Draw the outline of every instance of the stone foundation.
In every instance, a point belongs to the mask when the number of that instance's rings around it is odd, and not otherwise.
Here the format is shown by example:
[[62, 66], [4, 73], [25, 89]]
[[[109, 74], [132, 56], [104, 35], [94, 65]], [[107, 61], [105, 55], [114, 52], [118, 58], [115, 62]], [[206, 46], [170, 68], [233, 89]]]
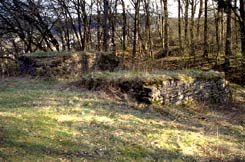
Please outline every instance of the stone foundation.
[[[75, 77], [80, 77], [92, 71], [96, 70], [100, 71], [101, 70], [106, 70], [111, 71], [115, 69], [119, 64], [119, 60], [116, 56], [112, 57], [111, 54], [107, 54], [94, 52], [69, 52], [69, 54], [43, 55], [45, 56], [33, 55], [26, 55], [19, 57], [18, 61], [19, 63], [19, 72], [22, 74], [28, 74], [32, 76], [45, 77], [57, 78], [58, 77], [66, 78]], [[117, 60], [112, 62], [112, 59]], [[108, 57], [110, 59], [104, 59]]]
[[[190, 102], [221, 104], [229, 103], [231, 100], [231, 92], [229, 87], [227, 83], [223, 78], [223, 74], [214, 71], [215, 75], [210, 77], [211, 72], [202, 72], [202, 74], [194, 76], [187, 74], [182, 78], [175, 75], [174, 76], [162, 75], [156, 75], [145, 77], [140, 77], [144, 74], [139, 74], [139, 76], [130, 78], [120, 77], [116, 77], [112, 75], [110, 77], [106, 77], [102, 75], [93, 74], [93, 76], [88, 76], [82, 80], [81, 85], [89, 89], [98, 90], [109, 87], [113, 87], [119, 89], [121, 92], [126, 93], [138, 100], [137, 101], [149, 104], [155, 103], [164, 105], [167, 104], [186, 104]], [[176, 72], [176, 74], [180, 73], [180, 77], [184, 75], [180, 72]]]
[[142, 101], [148, 103], [171, 104], [187, 104], [188, 102], [209, 103], [219, 104], [226, 103], [230, 102], [231, 98], [231, 94], [230, 90], [226, 84], [224, 80], [213, 81], [211, 80], [207, 81], [201, 80], [196, 80], [192, 83], [188, 83], [181, 81], [171, 80], [167, 80], [169, 81], [165, 81], [158, 85], [150, 85], [146, 86], [142, 84], [136, 88], [137, 87], [132, 87], [128, 92], [134, 96], [135, 96], [137, 100]]

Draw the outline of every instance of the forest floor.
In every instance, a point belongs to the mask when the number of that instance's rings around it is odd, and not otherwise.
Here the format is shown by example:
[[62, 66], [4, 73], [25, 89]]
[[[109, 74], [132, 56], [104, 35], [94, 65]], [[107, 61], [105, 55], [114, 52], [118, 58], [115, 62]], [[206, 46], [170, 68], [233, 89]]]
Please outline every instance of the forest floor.
[[17, 77], [0, 80], [0, 161], [46, 161], [143, 161], [245, 161], [245, 88], [236, 85], [232, 85], [234, 93], [234, 103], [230, 105], [225, 105], [222, 107], [211, 107], [203, 105], [175, 106], [176, 107], [167, 106], [162, 108], [160, 112], [154, 110], [154, 107], [119, 100], [112, 96], [104, 92], [93, 92], [72, 87], [68, 87], [66, 81], [47, 81], [34, 79]]
[[[227, 80], [234, 83], [242, 85], [245, 85], [245, 65], [242, 65], [242, 55], [240, 54], [230, 56], [230, 67], [226, 68], [222, 66], [222, 65], [224, 61], [224, 55], [220, 56], [217, 59], [215, 53], [210, 54], [208, 59], [206, 59], [202, 57], [202, 53], [198, 52], [196, 54], [196, 58], [190, 57], [189, 55], [185, 55], [169, 56], [158, 59], [149, 59], [142, 61], [137, 65], [137, 69], [140, 69], [140, 71], [149, 71], [158, 69], [171, 70], [195, 69], [204, 70], [204, 71], [213, 70], [223, 72], [225, 72], [226, 77], [226, 81]], [[125, 64], [130, 64], [130, 58], [127, 58], [126, 62], [128, 62]]]

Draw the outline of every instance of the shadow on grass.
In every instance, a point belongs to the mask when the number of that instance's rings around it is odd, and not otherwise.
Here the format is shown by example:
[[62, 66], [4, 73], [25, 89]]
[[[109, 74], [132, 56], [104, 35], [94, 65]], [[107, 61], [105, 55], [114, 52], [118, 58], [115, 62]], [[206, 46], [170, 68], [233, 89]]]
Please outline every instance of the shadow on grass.
[[[60, 122], [46, 116], [33, 116], [34, 121], [31, 121], [32, 117], [25, 117], [25, 120], [14, 117], [8, 117], [0, 114], [0, 131], [1, 125], [5, 128], [0, 135], [1, 140], [0, 145], [0, 159], [9, 160], [13, 159], [17, 156], [27, 155], [38, 158], [42, 158], [45, 156], [56, 158], [62, 157], [70, 160], [76, 159], [125, 161], [129, 161], [133, 159], [136, 161], [172, 161], [176, 160], [189, 161], [209, 160], [218, 161], [224, 160], [213, 157], [204, 157], [184, 155], [182, 151], [177, 149], [173, 150], [169, 148], [159, 148], [155, 146], [147, 146], [137, 143], [137, 139], [133, 142], [115, 135], [115, 131], [119, 130], [126, 134], [134, 134], [136, 129], [142, 133], [149, 132], [157, 134], [156, 129], [162, 129], [171, 128], [171, 123], [176, 123], [182, 126], [174, 129], [183, 130], [187, 132], [199, 132], [201, 128], [215, 126], [215, 116], [203, 115], [201, 112], [193, 111], [187, 108], [168, 108], [162, 107], [163, 112], [162, 114], [155, 111], [151, 111], [148, 107], [141, 107], [137, 105], [131, 106], [124, 102], [121, 102], [101, 97], [94, 97], [100, 92], [90, 95], [79, 95], [92, 92], [82, 92], [61, 90], [49, 84], [49, 89], [44, 93], [40, 93], [43, 89], [43, 85], [35, 88], [28, 86], [28, 81], [22, 87], [18, 87], [18, 84], [15, 85], [18, 91], [29, 92], [14, 96], [15, 92], [6, 90], [10, 94], [0, 93], [0, 108], [0, 112], [13, 112], [22, 114], [28, 109], [34, 111], [32, 115], [35, 115], [35, 108], [41, 108], [45, 106], [55, 107], [51, 110], [58, 115], [69, 113], [69, 115], [79, 115], [81, 112], [86, 111], [85, 115], [93, 110], [95, 113], [95, 117], [107, 117], [116, 119], [117, 115], [124, 116], [132, 116], [136, 118], [138, 124], [131, 127], [123, 126], [113, 126], [102, 123], [95, 124], [90, 122], [86, 122], [80, 123], [76, 121]], [[63, 127], [67, 128], [74, 124], [83, 126], [70, 127], [83, 136], [79, 137], [79, 141], [72, 135], [66, 132], [58, 131]], [[156, 121], [149, 126], [147, 126], [139, 119], [148, 120], [152, 120]], [[238, 131], [231, 135], [241, 140], [242, 136], [240, 131]], [[226, 135], [225, 133], [231, 134], [230, 128], [220, 133]], [[32, 131], [41, 131], [37, 136], [33, 136]], [[1, 150], [18, 150], [15, 152], [9, 152], [9, 154]], [[133, 119], [128, 119], [128, 125], [133, 124]], [[49, 137], [49, 133], [53, 131], [54, 137]], [[165, 124], [157, 123], [157, 121], [166, 121]], [[34, 101], [41, 101], [38, 105]], [[105, 137], [109, 137], [109, 141], [106, 141]], [[28, 142], [28, 138], [32, 138], [31, 142]], [[77, 99], [71, 97], [74, 95], [77, 96]], [[78, 109], [72, 110], [73, 107], [78, 107]], [[61, 93], [65, 95], [61, 98]], [[12, 94], [12, 98], [8, 98]], [[50, 95], [52, 92], [52, 98]], [[31, 98], [32, 93], [34, 94]]]
[[[36, 159], [41, 159], [47, 156], [54, 158], [52, 159], [63, 158], [70, 160], [74, 159], [79, 160], [112, 160], [126, 161], [134, 159], [136, 161], [148, 160], [149, 161], [164, 161], [162, 160], [170, 161], [175, 160], [192, 161], [196, 161], [202, 157], [182, 155], [181, 151], [175, 150], [162, 149], [155, 147], [144, 146], [127, 140], [114, 135], [112, 130], [122, 130], [125, 134], [130, 133], [131, 134], [135, 133], [135, 129], [130, 129], [126, 127], [113, 127], [100, 123], [91, 125], [91, 123], [79, 123], [83, 126], [77, 130], [81, 133], [84, 132], [90, 132], [88, 139], [84, 138], [78, 142], [74, 142], [76, 137], [68, 134], [63, 135], [60, 140], [58, 136], [51, 138], [49, 136], [40, 134], [36, 137], [32, 135], [32, 131], [37, 131], [41, 129], [43, 133], [51, 129], [46, 125], [38, 125], [35, 129], [28, 125], [28, 121], [11, 117], [6, 117], [1, 115], [1, 121], [5, 126], [5, 130], [2, 130], [1, 150], [5, 150], [8, 154], [2, 152], [0, 156], [3, 160], [10, 161], [16, 158], [21, 158], [22, 155]], [[69, 123], [62, 122], [63, 127], [68, 127]], [[145, 128], [143, 128], [143, 123], [139, 129], [145, 129], [145, 131], [152, 131]], [[105, 135], [110, 137], [108, 141], [105, 143]], [[117, 108], [113, 110], [117, 113], [121, 113]], [[103, 110], [103, 108], [94, 108], [98, 111]], [[164, 128], [164, 126], [156, 125], [159, 128]], [[33, 140], [28, 141], [29, 137]], [[137, 116], [137, 110], [134, 110], [136, 114]], [[54, 134], [58, 134], [57, 130]], [[94, 109], [93, 104], [91, 108]], [[94, 132], [90, 133], [92, 129]], [[96, 145], [101, 143], [101, 145]], [[10, 150], [15, 150], [14, 152]], [[64, 136], [66, 136], [64, 140]]]
[[[55, 148], [42, 145], [28, 144], [30, 145], [28, 145], [24, 143], [14, 142], [12, 140], [12, 147], [16, 149], [16, 148], [21, 149], [24, 156], [34, 156], [36, 159], [41, 158], [45, 156], [51, 156], [58, 159], [64, 158], [70, 160], [74, 159], [79, 160], [86, 160], [84, 159], [91, 160], [117, 160], [122, 161], [127, 160], [131, 160], [133, 159], [139, 161], [139, 160], [152, 161], [164, 161], [162, 160], [170, 161], [174, 160], [193, 161], [198, 161], [199, 157], [185, 156], [180, 153], [176, 152], [168, 151], [170, 150], [156, 149], [152, 150], [148, 148], [145, 148], [139, 145], [137, 145], [125, 146], [125, 148], [118, 150], [114, 150], [100, 151], [99, 149], [95, 149], [94, 151], [87, 152], [85, 148], [85, 151], [67, 151], [60, 149]], [[8, 155], [2, 154], [0, 151], [0, 159], [2, 158], [4, 160], [15, 159], [14, 155]]]
[[[111, 148], [111, 146], [98, 146], [92, 141], [91, 145], [71, 142], [68, 144], [77, 147], [77, 149], [70, 149], [65, 145], [57, 147], [53, 146], [49, 146], [48, 144], [42, 144], [21, 142], [17, 140], [9, 139], [4, 141], [0, 148], [2, 149], [15, 150], [19, 150], [14, 152], [14, 154], [9, 154], [7, 155], [1, 152], [0, 153], [0, 160], [4, 161], [10, 161], [14, 159], [18, 156], [32, 157], [35, 159], [41, 159], [46, 156], [50, 156], [55, 159], [78, 160], [87, 160], [98, 161], [102, 160], [111, 161], [125, 161], [129, 160], [140, 161], [144, 160], [145, 161], [172, 161], [176, 160], [189, 161], [197, 161], [204, 158], [196, 156], [188, 156], [184, 155], [180, 152], [178, 150], [174, 151], [169, 150], [165, 149], [161, 149], [154, 147], [148, 147], [140, 145], [136, 143], [128, 143], [128, 141], [123, 140], [109, 133], [115, 147]], [[47, 139], [51, 141], [53, 139]], [[83, 142], [87, 140], [85, 138]]]

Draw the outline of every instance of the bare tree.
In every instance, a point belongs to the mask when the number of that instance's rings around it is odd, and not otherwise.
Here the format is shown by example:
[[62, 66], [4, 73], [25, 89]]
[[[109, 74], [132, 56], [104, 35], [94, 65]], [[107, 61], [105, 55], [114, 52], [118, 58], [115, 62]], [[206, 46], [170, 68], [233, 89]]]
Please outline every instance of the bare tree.
[[[217, 63], [219, 55], [220, 55], [221, 49], [221, 39], [220, 41], [221, 36], [220, 25], [222, 17], [221, 16], [221, 10], [219, 7], [216, 12], [216, 10], [213, 10], [215, 21], [215, 36], [217, 47], [216, 62]], [[214, 7], [215, 7], [214, 3], [212, 0], [213, 6]]]
[[[229, 6], [227, 9], [227, 21], [226, 26], [227, 24], [226, 33], [226, 41], [225, 46], [226, 44], [225, 49], [225, 57], [224, 66], [227, 67], [230, 65], [230, 60], [229, 60], [231, 53], [231, 9]], [[229, 0], [229, 1], [226, 2], [231, 3], [231, 1]]]
[[135, 61], [137, 54], [137, 46], [139, 34], [139, 23], [140, 19], [139, 21], [140, 17], [140, 0], [132, 0], [134, 7], [135, 12], [134, 14], [134, 18], [133, 33], [133, 46], [132, 61], [132, 68], [135, 68]]
[[[241, 45], [242, 43], [241, 47], [242, 47], [243, 60], [245, 64], [245, 4], [244, 0], [240, 0], [240, 11], [239, 9], [240, 13], [240, 18], [239, 20], [241, 33]], [[237, 16], [238, 17], [239, 19], [239, 16]], [[237, 13], [236, 15], [238, 15]]]
[[110, 12], [109, 11], [110, 15], [110, 19], [109, 23], [110, 22], [111, 31], [111, 35], [112, 51], [115, 55], [116, 53], [116, 42], [115, 38], [116, 26], [117, 16], [117, 12], [118, 0], [113, 1], [115, 2], [111, 2], [111, 3], [110, 7], [111, 6], [109, 10]]
[[194, 61], [195, 59], [195, 42], [194, 38], [195, 40], [194, 35], [194, 18], [196, 10], [196, 0], [190, 0], [191, 8], [191, 18], [190, 33], [191, 49], [191, 56], [194, 56]]
[[163, 0], [164, 8], [164, 19], [165, 17], [164, 21], [165, 19], [164, 26], [164, 48], [166, 52], [166, 55], [168, 55], [169, 51], [169, 31], [168, 16], [168, 2], [167, 0]]
[[[9, 1], [0, 1], [0, 20], [3, 25], [0, 29], [5, 33], [14, 33], [18, 35], [20, 39], [24, 42], [25, 50], [27, 52], [31, 52], [36, 49], [45, 50], [43, 51], [49, 50], [53, 50], [53, 46], [57, 50], [59, 50], [59, 44], [57, 40], [52, 32], [54, 25], [58, 19], [45, 19], [41, 10], [41, 6], [39, 2], [29, 1], [11, 0]], [[42, 7], [45, 9], [45, 6]]]
[[203, 0], [199, 0], [199, 9], [197, 23], [197, 36], [199, 42], [201, 40], [200, 27], [200, 22], [203, 12]]
[[108, 51], [109, 49], [109, 28], [108, 23], [109, 19], [108, 21], [109, 9], [109, 1], [107, 0], [103, 0], [103, 49], [104, 51]]
[[189, 45], [188, 31], [189, 23], [189, 17], [188, 19], [189, 15], [189, 0], [185, 0], [184, 3], [185, 1], [185, 11], [184, 15], [185, 25], [184, 32], [185, 46], [188, 47]]
[[145, 36], [146, 41], [145, 46], [147, 53], [149, 53], [151, 58], [153, 58], [152, 43], [151, 25], [151, 21], [150, 6], [150, 0], [144, 0], [144, 6], [145, 20], [145, 24], [146, 38]]
[[122, 26], [122, 42], [123, 56], [122, 60], [124, 61], [126, 49], [126, 45], [127, 39], [126, 41], [127, 37], [127, 19], [126, 8], [124, 0], [121, 0], [122, 6], [122, 17], [123, 21]]
[[204, 0], [204, 5], [205, 3], [204, 8], [204, 46], [203, 57], [208, 57], [208, 0]]
[[96, 24], [97, 28], [97, 44], [96, 48], [97, 47], [96, 49], [100, 51], [101, 49], [101, 32], [102, 34], [101, 30], [102, 22], [101, 18], [102, 20], [101, 15], [101, 7], [102, 9], [101, 4], [102, 6], [101, 1], [102, 0], [96, 0], [96, 4], [97, 8], [96, 7], [97, 11], [97, 24], [96, 22], [97, 26]]
[[178, 0], [178, 33], [179, 45], [181, 49], [182, 47], [182, 32], [181, 17], [181, 0]]

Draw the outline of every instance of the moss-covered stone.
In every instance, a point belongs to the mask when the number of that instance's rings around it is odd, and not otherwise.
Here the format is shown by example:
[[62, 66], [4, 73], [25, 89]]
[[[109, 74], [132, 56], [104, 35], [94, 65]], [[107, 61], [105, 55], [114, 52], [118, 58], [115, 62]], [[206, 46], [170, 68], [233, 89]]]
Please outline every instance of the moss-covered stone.
[[168, 104], [184, 104], [190, 101], [195, 101], [205, 103], [228, 103], [231, 99], [231, 92], [227, 83], [224, 78], [224, 74], [213, 71], [206, 72], [202, 71], [186, 70], [184, 71], [156, 71], [151, 73], [135, 72], [128, 72], [124, 71], [118, 72], [99, 72], [90, 74], [86, 76], [82, 79], [82, 84], [87, 88], [97, 90], [101, 89], [101, 88], [113, 86], [119, 89], [123, 92], [128, 93], [135, 97], [139, 102], [151, 103]]
[[98, 69], [103, 71], [107, 70], [110, 71], [114, 71], [119, 67], [119, 63], [120, 63], [119, 59], [116, 55], [108, 53], [102, 53], [99, 57], [97, 61], [97, 64], [96, 65]]
[[0, 58], [0, 76], [14, 76], [16, 74], [17, 70], [17, 64], [14, 60], [6, 58]]
[[48, 77], [63, 77], [67, 78], [72, 77], [80, 77], [95, 70], [104, 71], [102, 70], [113, 71], [119, 66], [119, 59], [115, 56], [111, 54], [107, 53], [95, 52], [86, 52], [82, 51], [78, 52], [66, 52], [62, 51], [64, 52], [38, 53], [26, 54], [18, 58], [19, 66], [19, 70], [21, 74], [29, 74], [33, 76]]

